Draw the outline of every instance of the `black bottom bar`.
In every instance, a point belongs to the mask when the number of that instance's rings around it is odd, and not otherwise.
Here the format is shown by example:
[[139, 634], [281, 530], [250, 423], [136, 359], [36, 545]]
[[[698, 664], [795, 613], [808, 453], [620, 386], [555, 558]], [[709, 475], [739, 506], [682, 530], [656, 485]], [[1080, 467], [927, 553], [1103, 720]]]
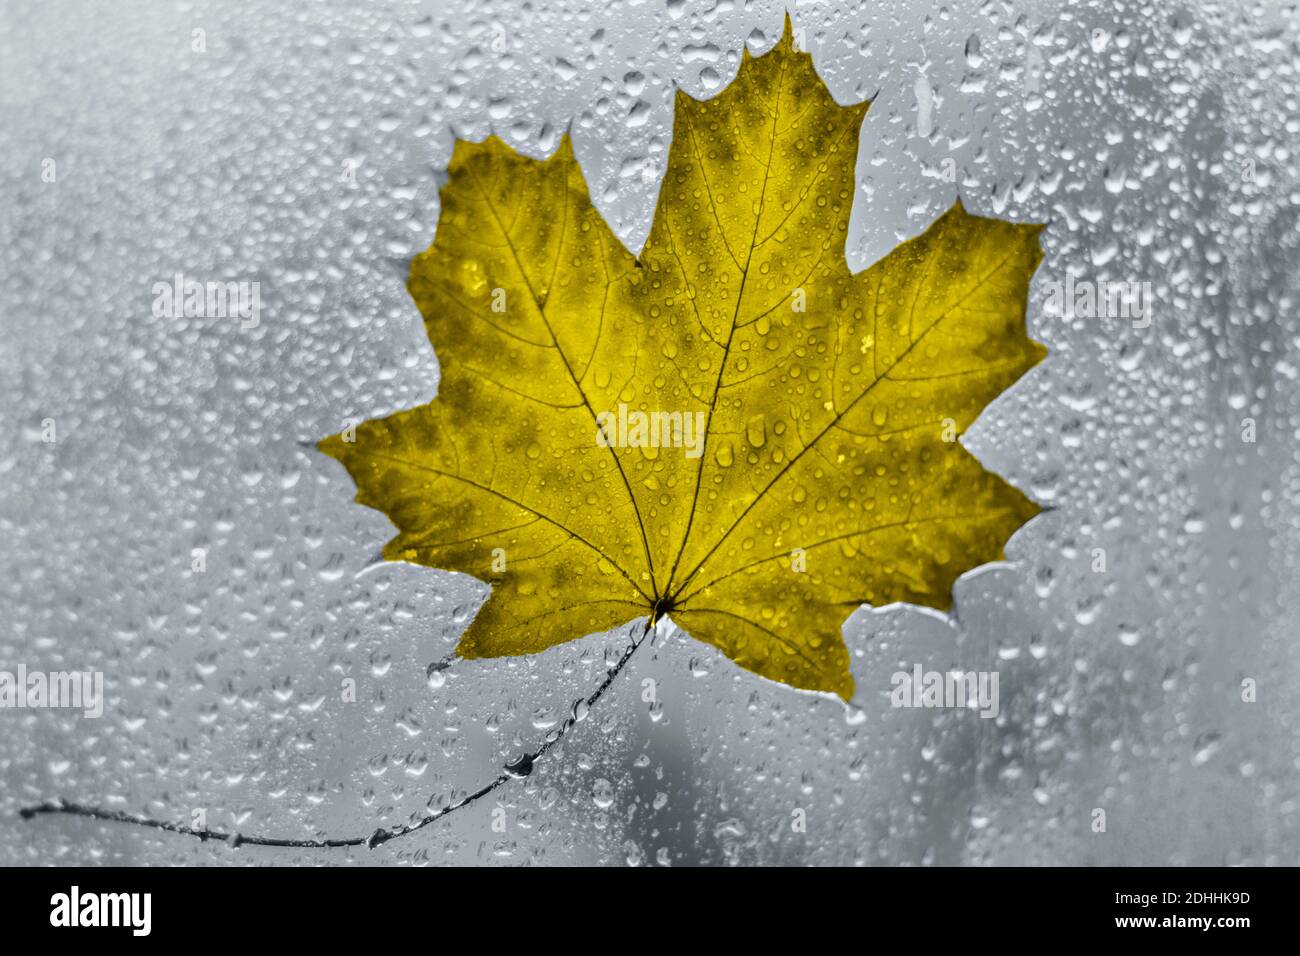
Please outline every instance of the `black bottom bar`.
[[588, 924], [608, 941], [610, 929], [672, 945], [676, 934], [694, 935], [691, 925], [711, 917], [730, 940], [768, 938], [774, 928], [825, 946], [827, 933], [866, 944], [900, 936], [918, 941], [988, 942], [1030, 931], [1056, 934], [1053, 939], [1200, 939], [1229, 944], [1259, 929], [1283, 930], [1287, 925], [1295, 876], [1292, 870], [1180, 868], [1157, 869], [625, 870], [621, 871], [508, 869], [319, 868], [53, 869], [0, 869], [0, 906], [6, 941], [17, 942], [30, 936], [91, 936], [192, 942], [213, 930], [263, 942], [381, 944], [389, 929], [427, 927], [444, 940], [513, 945], [511, 938], [547, 923], [558, 934], [573, 926], [573, 944], [591, 940], [576, 927]]

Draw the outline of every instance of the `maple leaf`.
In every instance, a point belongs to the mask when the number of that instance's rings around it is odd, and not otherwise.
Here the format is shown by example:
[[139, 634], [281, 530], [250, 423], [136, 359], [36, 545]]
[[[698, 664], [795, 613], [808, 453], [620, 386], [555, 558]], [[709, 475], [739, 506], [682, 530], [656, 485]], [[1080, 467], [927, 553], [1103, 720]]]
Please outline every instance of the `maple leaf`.
[[567, 134], [545, 162], [519, 156], [496, 138], [455, 144], [434, 243], [412, 262], [408, 285], [442, 365], [437, 399], [320, 442], [356, 479], [357, 501], [386, 513], [398, 530], [384, 557], [470, 574], [492, 583], [494, 590], [459, 641], [463, 658], [529, 654], [643, 616], [664, 616], [753, 672], [793, 686], [851, 696], [854, 689], [841, 625], [857, 607], [902, 601], [947, 610], [957, 575], [1002, 556], [1006, 539], [1040, 509], [983, 466], [955, 440], [987, 404], [1047, 354], [1025, 331], [1026, 288], [1041, 258], [1037, 227], [972, 216], [958, 202], [926, 231], [865, 271], [854, 275], [844, 261], [860, 126], [869, 104], [838, 106], [792, 39], [789, 18], [781, 41], [763, 57], [744, 56], [736, 81], [708, 102], [676, 95], [674, 136], [651, 232], [639, 258], [629, 254], [593, 206]]

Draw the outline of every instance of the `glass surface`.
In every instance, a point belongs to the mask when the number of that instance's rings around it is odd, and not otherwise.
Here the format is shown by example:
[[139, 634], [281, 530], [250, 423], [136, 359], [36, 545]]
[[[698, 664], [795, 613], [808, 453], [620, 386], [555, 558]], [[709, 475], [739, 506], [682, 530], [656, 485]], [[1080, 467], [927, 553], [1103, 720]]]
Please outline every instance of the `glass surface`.
[[[444, 663], [489, 587], [466, 576], [374, 560], [392, 530], [384, 516], [355, 504], [347, 474], [309, 445], [348, 424], [429, 401], [440, 370], [404, 284], [409, 259], [432, 242], [452, 140], [496, 133], [525, 154], [545, 157], [568, 127], [597, 207], [633, 251], [645, 242], [671, 136], [673, 87], [704, 98], [731, 82], [745, 44], [758, 54], [776, 42], [784, 8], [774, 1], [113, 3], [8, 0], [0, 12], [0, 668], [102, 671], [106, 701], [99, 720], [58, 709], [0, 710], [0, 863], [798, 864], [1295, 864], [1300, 776], [1300, 382], [1300, 186], [1296, 6], [1279, 3], [793, 3], [797, 36], [840, 103], [875, 98], [862, 131], [849, 264], [861, 269], [925, 228], [959, 195], [973, 213], [1048, 224], [1029, 306], [1029, 330], [1052, 354], [988, 408], [963, 441], [988, 467], [1051, 508], [1013, 537], [1006, 562], [963, 577], [952, 617], [905, 607], [858, 610], [844, 627], [859, 691], [852, 705], [765, 681], [671, 627], [636, 654], [605, 697], [530, 774], [414, 834], [373, 849], [238, 848], [130, 826], [56, 815], [21, 821], [18, 808], [59, 797], [187, 825], [296, 839], [364, 835], [463, 798], [554, 731], [623, 651], [629, 629], [581, 638], [533, 657]], [[1000, 714], [891, 707], [891, 674], [916, 667], [999, 673]], [[177, 275], [260, 283], [258, 323], [157, 317], [152, 287]], [[1076, 281], [1150, 283], [1151, 323], [1064, 315], [1049, 304], [1048, 283]]]

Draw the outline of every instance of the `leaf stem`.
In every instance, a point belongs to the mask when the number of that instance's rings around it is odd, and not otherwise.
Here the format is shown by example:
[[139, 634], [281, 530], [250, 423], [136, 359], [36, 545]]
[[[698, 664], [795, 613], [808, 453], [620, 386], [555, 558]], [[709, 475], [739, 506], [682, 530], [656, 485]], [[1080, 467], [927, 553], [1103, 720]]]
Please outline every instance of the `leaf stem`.
[[584, 707], [588, 709], [597, 703], [646, 639], [655, 632], [660, 614], [656, 612], [648, 619], [639, 636], [634, 638], [597, 688], [587, 697], [576, 702], [571, 714], [557, 730], [553, 731], [533, 750], [507, 765], [496, 777], [462, 799], [425, 816], [417, 822], [388, 828], [380, 828], [367, 836], [305, 840], [241, 834], [237, 832], [196, 828], [97, 806], [77, 804], [62, 799], [22, 808], [19, 813], [25, 821], [41, 815], [67, 815], [128, 824], [193, 837], [202, 841], [214, 840], [228, 843], [233, 847], [242, 845], [313, 849], [365, 846], [372, 849], [385, 843], [411, 834], [483, 798], [512, 780], [527, 777], [537, 763], [586, 715], [578, 712]]

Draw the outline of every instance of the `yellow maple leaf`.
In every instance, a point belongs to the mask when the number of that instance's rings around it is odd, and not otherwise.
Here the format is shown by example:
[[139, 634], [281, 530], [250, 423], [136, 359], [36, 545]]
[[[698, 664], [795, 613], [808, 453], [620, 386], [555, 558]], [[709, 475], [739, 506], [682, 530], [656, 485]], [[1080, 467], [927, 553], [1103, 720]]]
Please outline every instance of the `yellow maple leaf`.
[[324, 440], [319, 447], [344, 465], [358, 484], [357, 501], [384, 512], [399, 529], [384, 557], [471, 574], [493, 584], [493, 592], [459, 641], [460, 656], [491, 657], [531, 653], [644, 616], [664, 616], [760, 676], [849, 698], [854, 689], [841, 624], [859, 605], [903, 601], [947, 610], [957, 575], [1003, 556], [1005, 540], [1040, 509], [983, 466], [955, 440], [987, 404], [1047, 354], [1024, 330], [1028, 282], [1041, 258], [1036, 227], [971, 216], [957, 203], [925, 232], [859, 275], [844, 260], [860, 125], [869, 105], [838, 106], [792, 39], [788, 17], [783, 38], [767, 55], [744, 58], [736, 81], [708, 102], [677, 93], [674, 136], [651, 233], [639, 258], [628, 253], [593, 206], [567, 134], [545, 162], [519, 156], [498, 139], [456, 143], [434, 243], [413, 261], [408, 285], [442, 365], [437, 399]]

